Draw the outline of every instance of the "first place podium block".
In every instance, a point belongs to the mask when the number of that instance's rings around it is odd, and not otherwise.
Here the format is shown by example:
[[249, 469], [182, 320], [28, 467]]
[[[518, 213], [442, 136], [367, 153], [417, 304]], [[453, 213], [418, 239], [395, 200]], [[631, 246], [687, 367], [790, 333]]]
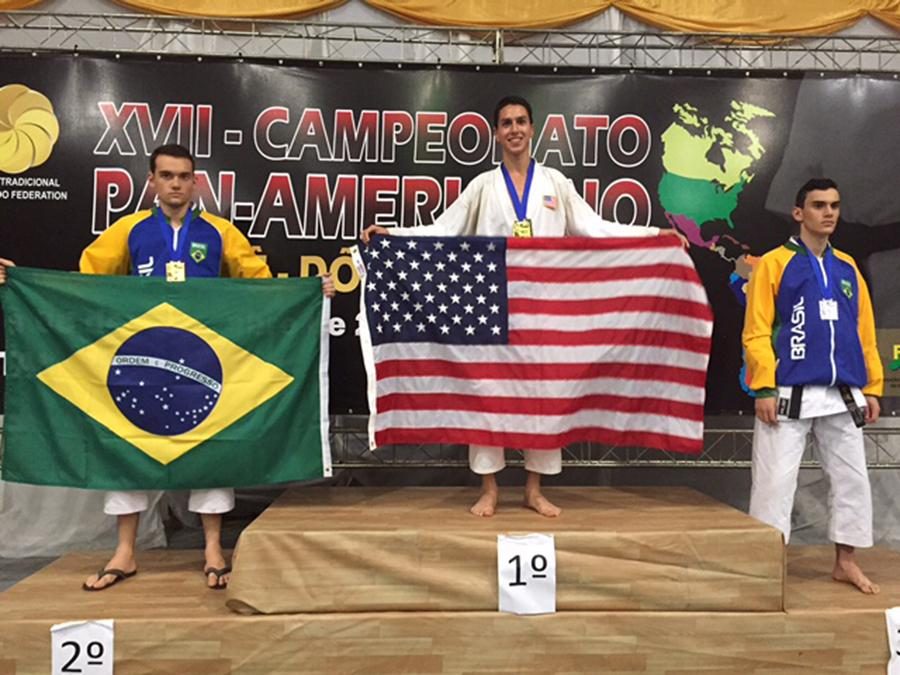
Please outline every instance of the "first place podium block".
[[[236, 551], [227, 605], [242, 613], [374, 612], [379, 611], [496, 611], [498, 604], [497, 575], [497, 534], [553, 533], [557, 544], [557, 611], [782, 611], [785, 567], [781, 534], [732, 508], [687, 488], [569, 488], [546, 491], [549, 498], [564, 509], [561, 517], [547, 520], [514, 501], [501, 502], [494, 518], [477, 518], [467, 511], [478, 492], [471, 488], [309, 488], [288, 491], [243, 532]], [[510, 500], [519, 490], [507, 489], [500, 494]]]

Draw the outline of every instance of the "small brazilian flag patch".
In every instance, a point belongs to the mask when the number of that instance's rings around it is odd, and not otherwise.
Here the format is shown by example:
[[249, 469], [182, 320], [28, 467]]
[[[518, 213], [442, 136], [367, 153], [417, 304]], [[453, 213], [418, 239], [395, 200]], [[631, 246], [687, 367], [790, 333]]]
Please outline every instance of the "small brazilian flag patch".
[[189, 255], [194, 262], [198, 264], [207, 258], [208, 247], [206, 243], [196, 242], [191, 242]]
[[852, 285], [850, 281], [846, 279], [842, 279], [840, 283], [841, 290], [848, 299], [852, 299], [853, 295], [853, 290]]

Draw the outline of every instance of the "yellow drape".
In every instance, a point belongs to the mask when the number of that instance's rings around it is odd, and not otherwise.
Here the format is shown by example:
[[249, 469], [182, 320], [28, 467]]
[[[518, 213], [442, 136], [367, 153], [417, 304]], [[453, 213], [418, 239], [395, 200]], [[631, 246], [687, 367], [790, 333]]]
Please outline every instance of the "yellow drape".
[[[847, 28], [866, 16], [871, 16], [900, 31], [900, 0], [732, 0], [362, 0], [366, 4], [413, 22], [435, 25], [495, 28], [554, 28], [584, 20], [613, 6], [639, 21], [672, 31], [759, 34], [826, 35]], [[314, 14], [343, 4], [345, 0], [176, 0], [115, 0], [123, 5], [152, 13], [237, 18], [274, 18]], [[43, 0], [0, 0], [0, 10], [13, 10], [39, 5]]]
[[0, 0], [0, 10], [4, 11], [11, 10], [21, 9], [37, 5], [44, 0]]
[[887, 5], [893, 4], [896, 10], [897, 2], [889, 3], [878, 0], [793, 0], [789, 2], [781, 0], [616, 0], [615, 4], [620, 10], [641, 21], [670, 30], [686, 32], [712, 32], [766, 34], [798, 34], [819, 35], [830, 34], [851, 26], [875, 9], [887, 9]]
[[614, 0], [362, 0], [369, 5], [411, 21], [436, 25], [523, 28], [553, 28], [579, 21], [605, 10], [615, 4]]
[[898, 8], [898, 3], [885, 3], [891, 6], [880, 9], [870, 11], [870, 14], [877, 19], [890, 26], [896, 30], [900, 30], [900, 8]]
[[342, 5], [347, 0], [167, 0], [114, 0], [120, 4], [151, 13], [191, 16], [199, 16], [237, 18], [271, 18], [292, 17], [324, 11]]
[[771, 34], [797, 34], [824, 35], [843, 29], [870, 15], [896, 28], [900, 28], [900, 0], [734, 0], [363, 0], [367, 4], [412, 21], [437, 25], [463, 25], [504, 28], [551, 28], [583, 20], [612, 6], [641, 21], [672, 31]]

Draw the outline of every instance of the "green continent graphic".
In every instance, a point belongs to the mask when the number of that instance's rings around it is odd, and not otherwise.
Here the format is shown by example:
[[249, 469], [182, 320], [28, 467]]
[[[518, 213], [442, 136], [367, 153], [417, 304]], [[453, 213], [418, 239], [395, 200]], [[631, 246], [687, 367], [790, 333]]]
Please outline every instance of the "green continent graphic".
[[[669, 221], [686, 235], [692, 244], [717, 251], [723, 257], [734, 261], [746, 249], [733, 235], [718, 233], [705, 235], [701, 229], [708, 222], [721, 221], [729, 232], [736, 229], [732, 217], [744, 188], [754, 177], [754, 166], [766, 151], [759, 136], [749, 125], [756, 118], [775, 117], [771, 111], [746, 102], [731, 100], [730, 109], [721, 126], [714, 125], [690, 103], [678, 103], [673, 106], [675, 121], [662, 133], [664, 173], [659, 185], [659, 198]], [[732, 244], [726, 248], [723, 238]]]
[[659, 187], [660, 200], [667, 212], [685, 216], [696, 224], [701, 224], [711, 220], [719, 219], [726, 220], [733, 229], [731, 214], [737, 206], [739, 197], [744, 185], [743, 181], [728, 191], [717, 182], [694, 179], [667, 172], [663, 174]]

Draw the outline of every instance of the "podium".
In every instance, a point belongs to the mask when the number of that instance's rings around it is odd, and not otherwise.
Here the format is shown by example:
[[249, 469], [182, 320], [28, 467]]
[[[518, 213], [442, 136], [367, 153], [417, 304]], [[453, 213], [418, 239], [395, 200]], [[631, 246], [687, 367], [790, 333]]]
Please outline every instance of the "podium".
[[[243, 532], [235, 552], [232, 583], [225, 593], [203, 588], [202, 551], [141, 551], [139, 575], [102, 593], [81, 592], [81, 580], [105, 561], [109, 552], [76, 553], [64, 557], [0, 595], [0, 673], [47, 673], [50, 669], [50, 625], [82, 619], [115, 619], [115, 673], [502, 673], [883, 673], [889, 656], [883, 609], [900, 604], [900, 552], [878, 549], [860, 552], [861, 563], [882, 586], [882, 595], [868, 596], [830, 579], [833, 547], [790, 547], [786, 557], [780, 533], [721, 503], [684, 488], [549, 488], [546, 495], [564, 509], [560, 519], [546, 519], [520, 506], [518, 490], [505, 490], [495, 518], [479, 519], [466, 511], [478, 492], [470, 488], [316, 488], [289, 490]], [[538, 616], [516, 616], [497, 612], [496, 534], [554, 533], [557, 559], [557, 613]]]
[[[265, 613], [408, 611], [496, 611], [498, 604], [497, 577], [497, 535], [547, 532], [555, 535], [557, 556], [557, 609], [561, 611], [781, 611], [783, 607], [784, 564], [781, 534], [737, 511], [687, 488], [584, 488], [546, 489], [547, 497], [565, 509], [559, 519], [546, 519], [514, 502], [502, 503], [495, 518], [477, 518], [466, 510], [478, 493], [467, 488], [411, 488], [307, 489], [287, 492], [243, 532], [234, 557], [234, 579], [228, 591], [228, 606], [237, 611]], [[509, 499], [520, 491], [507, 490]]]

